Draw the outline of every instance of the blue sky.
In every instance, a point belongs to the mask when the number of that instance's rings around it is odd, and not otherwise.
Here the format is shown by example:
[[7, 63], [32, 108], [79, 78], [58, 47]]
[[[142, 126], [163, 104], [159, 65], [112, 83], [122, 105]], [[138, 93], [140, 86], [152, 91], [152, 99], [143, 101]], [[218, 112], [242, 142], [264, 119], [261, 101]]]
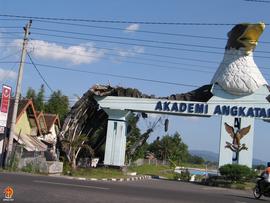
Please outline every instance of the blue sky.
[[[36, 64], [43, 64], [83, 71], [89, 71], [93, 73], [72, 72], [36, 65], [43, 76], [54, 91], [59, 89], [65, 94], [69, 96], [71, 101], [75, 101], [76, 95], [80, 96], [93, 85], [97, 83], [137, 88], [144, 93], [159, 96], [167, 96], [171, 94], [187, 92], [205, 84], [209, 83], [223, 56], [227, 33], [233, 25], [224, 25], [245, 22], [256, 22], [263, 21], [270, 24], [270, 3], [263, 3], [238, 0], [215, 1], [211, 0], [200, 1], [196, 0], [172, 0], [168, 1], [154, 0], [136, 0], [131, 1], [121, 0], [96, 0], [88, 1], [84, 0], [68, 1], [60, 0], [56, 1], [50, 0], [43, 1], [25, 0], [0, 0], [0, 14], [28, 16], [82, 19], [113, 21], [127, 21], [131, 23], [103, 23], [64, 21], [48, 22], [33, 20], [28, 50]], [[171, 117], [169, 133], [179, 132], [190, 149], [208, 150], [218, 152], [220, 123], [219, 117], [205, 118]], [[0, 69], [0, 82], [14, 87], [18, 64], [14, 63], [20, 56], [20, 41], [23, 35], [22, 27], [26, 24], [28, 20], [0, 17]], [[269, 136], [270, 124], [256, 120], [254, 144], [254, 157], [269, 161], [266, 151], [269, 146], [270, 140]], [[270, 26], [266, 26], [255, 53], [255, 61], [268, 82], [270, 78], [269, 73], [269, 58], [270, 38]], [[22, 90], [24, 95], [28, 87], [38, 89], [43, 82], [31, 64], [26, 64], [23, 79]], [[180, 25], [148, 24], [134, 23], [143, 22], [215, 23], [222, 25]], [[125, 78], [125, 76], [161, 81], [165, 83], [149, 82]], [[151, 139], [163, 133], [161, 127], [156, 129]], [[142, 120], [141, 125], [143, 130], [148, 123]], [[113, 74], [121, 76], [117, 78], [103, 74]], [[46, 86], [46, 95], [50, 95], [50, 90]], [[178, 83], [178, 85], [166, 84], [167, 82]]]

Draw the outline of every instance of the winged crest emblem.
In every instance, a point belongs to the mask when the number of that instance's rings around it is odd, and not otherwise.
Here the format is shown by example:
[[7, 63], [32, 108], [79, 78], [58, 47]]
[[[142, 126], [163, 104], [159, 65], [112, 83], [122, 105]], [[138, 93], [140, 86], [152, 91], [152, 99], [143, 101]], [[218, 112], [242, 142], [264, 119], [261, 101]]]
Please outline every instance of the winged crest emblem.
[[247, 149], [246, 144], [241, 144], [240, 141], [245, 135], [247, 135], [250, 130], [251, 126], [251, 125], [248, 126], [239, 130], [236, 130], [236, 133], [233, 126], [228, 125], [225, 121], [224, 125], [227, 132], [231, 137], [232, 139], [232, 143], [228, 142], [226, 142], [225, 148], [229, 148], [230, 149], [234, 152], [240, 152], [242, 150], [248, 150], [248, 147]]

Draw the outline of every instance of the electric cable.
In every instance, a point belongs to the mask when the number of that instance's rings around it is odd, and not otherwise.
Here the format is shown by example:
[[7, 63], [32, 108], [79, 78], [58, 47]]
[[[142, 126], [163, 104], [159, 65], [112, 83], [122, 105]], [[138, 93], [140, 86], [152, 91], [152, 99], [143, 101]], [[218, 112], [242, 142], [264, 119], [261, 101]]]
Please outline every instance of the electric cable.
[[[218, 62], [209, 60], [199, 59], [195, 58], [181, 57], [171, 55], [155, 54], [151, 52], [145, 52], [141, 53], [136, 53], [139, 55], [144, 55], [157, 57], [166, 58], [174, 59], [178, 60], [193, 61], [203, 62], [207, 63], [218, 64]], [[77, 46], [78, 44], [73, 43], [65, 42], [54, 40], [46, 40], [46, 42], [55, 43], [66, 45], [73, 46]], [[102, 46], [95, 46], [97, 45], [93, 46], [98, 49], [102, 49], [112, 51], [119, 51], [119, 49], [114, 48], [110, 48]], [[36, 40], [41, 40], [42, 42], [42, 39], [36, 38], [30, 38], [30, 39], [35, 41]]]
[[53, 91], [53, 90], [48, 83], [44, 77], [41, 73], [32, 59], [32, 58], [28, 52], [26, 52], [27, 55], [30, 60], [31, 63], [34, 67], [45, 84], [48, 88], [48, 90], [49, 88], [52, 93]]
[[173, 42], [166, 41], [150, 40], [134, 38], [122, 37], [115, 36], [109, 35], [102, 35], [89, 33], [85, 33], [68, 31], [51, 29], [36, 28], [34, 27], [31, 29], [36, 30], [46, 31], [53, 32], [69, 34], [72, 34], [86, 36], [91, 36], [105, 38], [118, 39], [131, 41], [135, 41], [152, 43], [156, 43], [170, 45], [175, 45], [192, 47], [207, 48], [216, 49], [220, 50], [220, 49], [224, 50], [224, 48], [212, 46], [201, 45], [189, 44]]
[[72, 18], [67, 18], [49, 17], [45, 17], [31, 16], [21, 15], [1, 14], [0, 15], [1, 17], [16, 18], [28, 19], [33, 20], [35, 19], [40, 20], [44, 20], [63, 21], [84, 22], [98, 23], [102, 23], [121, 24], [137, 24], [156, 25], [171, 25], [200, 26], [227, 26], [236, 25], [233, 23], [214, 23], [194, 22], [174, 22], [148, 21], [137, 21], [117, 20], [104, 20], [92, 19]]
[[[73, 72], [84, 73], [90, 74], [107, 76], [119, 78], [129, 79], [141, 81], [157, 83], [173, 85], [189, 87], [198, 87], [198, 85], [187, 84], [174, 82], [169, 82], [165, 81], [157, 80], [152, 79], [135, 77], [123, 75], [114, 74], [106, 73], [92, 71], [73, 69], [75, 68], [66, 68], [58, 66], [44, 64], [36, 63], [35, 62], [36, 66], [51, 68], [51, 69], [55, 69], [67, 71]], [[24, 63], [28, 64], [30, 63], [26, 62]]]

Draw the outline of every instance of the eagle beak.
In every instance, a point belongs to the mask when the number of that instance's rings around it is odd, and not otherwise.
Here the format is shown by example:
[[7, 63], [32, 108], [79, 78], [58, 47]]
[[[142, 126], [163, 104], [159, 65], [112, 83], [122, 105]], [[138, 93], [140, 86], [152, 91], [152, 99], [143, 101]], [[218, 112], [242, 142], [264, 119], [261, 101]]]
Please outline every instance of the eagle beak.
[[238, 38], [238, 41], [244, 45], [247, 52], [253, 51], [253, 50], [256, 46], [259, 38], [262, 33], [263, 32], [265, 28], [265, 24], [262, 22], [261, 22], [257, 24], [252, 24], [248, 25], [246, 29], [242, 35]]

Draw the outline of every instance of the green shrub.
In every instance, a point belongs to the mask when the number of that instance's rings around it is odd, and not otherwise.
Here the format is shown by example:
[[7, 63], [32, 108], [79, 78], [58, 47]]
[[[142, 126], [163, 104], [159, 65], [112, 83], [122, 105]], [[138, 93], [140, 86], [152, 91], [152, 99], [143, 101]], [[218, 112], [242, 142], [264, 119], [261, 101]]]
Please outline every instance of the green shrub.
[[256, 176], [256, 174], [253, 170], [248, 167], [244, 165], [232, 164], [227, 164], [225, 165], [220, 167], [219, 170], [220, 174], [225, 177], [225, 179], [229, 180], [233, 182], [242, 182], [250, 180]]

